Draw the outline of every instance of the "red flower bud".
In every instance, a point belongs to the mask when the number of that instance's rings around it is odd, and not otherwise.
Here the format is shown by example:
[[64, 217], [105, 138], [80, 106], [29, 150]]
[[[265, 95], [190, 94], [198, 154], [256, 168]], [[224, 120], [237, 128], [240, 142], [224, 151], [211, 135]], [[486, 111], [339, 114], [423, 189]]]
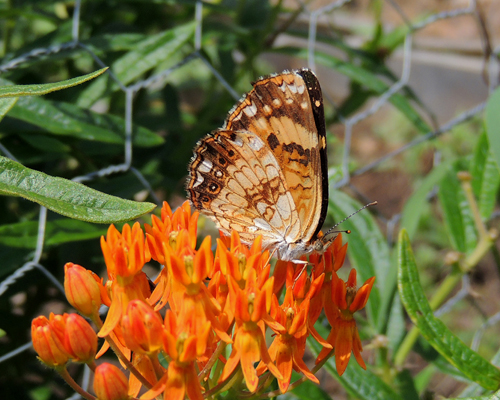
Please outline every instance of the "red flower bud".
[[35, 350], [38, 354], [41, 361], [50, 367], [54, 367], [66, 364], [71, 356], [65, 351], [62, 341], [56, 333], [52, 324], [52, 319], [53, 315], [51, 313], [51, 322], [44, 316], [39, 316], [32, 321], [31, 329], [33, 345]]
[[69, 303], [83, 315], [92, 318], [96, 317], [101, 303], [101, 292], [105, 290], [96, 274], [91, 271], [87, 270], [79, 265], [71, 263], [67, 263], [65, 266], [65, 273], [64, 286], [67, 299]]
[[117, 367], [108, 363], [104, 363], [96, 367], [94, 379], [94, 392], [99, 400], [125, 400], [129, 399], [128, 390], [129, 387], [128, 380], [122, 371]]

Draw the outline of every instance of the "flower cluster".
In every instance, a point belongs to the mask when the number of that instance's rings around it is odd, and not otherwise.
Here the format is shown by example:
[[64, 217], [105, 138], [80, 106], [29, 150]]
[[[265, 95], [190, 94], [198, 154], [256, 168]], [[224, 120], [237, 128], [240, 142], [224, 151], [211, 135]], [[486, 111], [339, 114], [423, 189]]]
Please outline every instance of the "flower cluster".
[[[173, 213], [166, 202], [163, 206], [160, 218], [153, 216], [151, 225], [124, 225], [121, 233], [112, 225], [101, 243], [108, 274], [107, 282], [81, 266], [69, 263], [65, 266], [65, 289], [69, 303], [97, 326], [97, 335], [84, 318], [76, 314], [35, 318], [32, 325], [33, 343], [41, 361], [55, 369], [86, 399], [96, 399], [76, 384], [68, 375], [65, 366], [69, 361], [86, 363], [95, 371], [94, 390], [99, 399], [128, 399], [140, 396], [146, 400], [162, 396], [167, 399], [182, 400], [187, 396], [192, 400], [199, 400], [232, 389], [241, 395], [266, 392], [275, 378], [282, 394], [290, 389], [292, 369], [318, 384], [314, 371], [334, 354], [338, 374], [344, 373], [352, 352], [361, 367], [366, 368], [361, 355], [362, 348], [353, 314], [365, 306], [374, 282], [373, 277], [356, 289], [356, 271], [352, 270], [346, 283], [336, 275], [343, 263], [347, 248], [340, 233], [325, 253], [311, 255], [307, 264], [279, 261], [271, 268], [269, 250], [263, 250], [260, 237], [249, 247], [241, 243], [237, 233], [218, 239], [214, 254], [211, 237], [206, 237], [197, 249], [197, 231], [198, 213], [192, 213], [187, 202]], [[316, 361], [317, 366], [312, 371], [303, 360], [308, 337], [316, 340], [323, 348]], [[116, 353], [123, 369], [128, 370], [128, 379], [121, 368], [106, 363], [96, 366], [95, 360], [110, 348]], [[152, 259], [163, 266], [153, 284], [141, 269]], [[323, 311], [332, 329], [327, 339], [322, 338], [314, 326]], [[99, 314], [101, 304], [110, 307], [103, 322]], [[97, 337], [105, 339], [97, 355]], [[272, 341], [266, 341], [266, 333], [271, 333]]]

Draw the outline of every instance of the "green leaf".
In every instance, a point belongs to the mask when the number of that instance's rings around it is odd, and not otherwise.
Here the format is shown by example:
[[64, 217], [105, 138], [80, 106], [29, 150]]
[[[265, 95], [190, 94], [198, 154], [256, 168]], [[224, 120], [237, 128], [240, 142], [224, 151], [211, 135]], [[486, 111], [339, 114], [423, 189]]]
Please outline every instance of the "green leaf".
[[[196, 26], [195, 21], [190, 23], [176, 27], [170, 30], [148, 37], [135, 45], [134, 50], [130, 51], [118, 59], [111, 65], [111, 69], [119, 81], [124, 85], [128, 84], [139, 78], [146, 72], [157, 66], [161, 63], [172, 58], [175, 55], [191, 40], [194, 34]], [[118, 84], [107, 76], [103, 76], [91, 84], [82, 94], [79, 99], [78, 104], [83, 107], [90, 107], [98, 100], [103, 97], [106, 91], [114, 91], [119, 89]]]
[[[45, 229], [45, 236], [44, 245], [49, 246], [57, 245], [70, 242], [98, 238], [106, 233], [105, 227], [81, 221], [69, 219], [58, 219], [60, 220], [47, 221]], [[0, 226], [0, 244], [12, 247], [24, 248], [28, 248], [32, 249], [36, 248], [39, 224], [38, 221], [27, 221], [18, 223]]]
[[12, 108], [16, 103], [18, 99], [19, 98], [7, 98], [3, 99], [0, 99], [0, 122], [4, 117]]
[[106, 71], [109, 67], [106, 67], [89, 74], [59, 82], [44, 84], [22, 85], [18, 85], [4, 86], [0, 87], [0, 98], [4, 98], [26, 96], [43, 95], [51, 92], [68, 88], [78, 85], [94, 78], [100, 75]]
[[477, 201], [481, 217], [486, 222], [490, 217], [495, 205], [496, 197], [500, 184], [500, 174], [494, 160], [493, 156], [489, 150], [488, 138], [484, 132], [479, 138], [475, 148], [473, 158], [471, 164], [470, 171], [472, 178], [471, 184]]
[[500, 384], [500, 371], [486, 360], [468, 347], [445, 326], [440, 320], [435, 317], [423, 292], [420, 282], [416, 264], [407, 233], [404, 229], [399, 234], [398, 248], [399, 260], [398, 283], [401, 299], [410, 317], [424, 338], [451, 364], [471, 380], [490, 390], [497, 390]]
[[[370, 319], [375, 327], [380, 328], [387, 315], [385, 311], [389, 305], [396, 283], [389, 272], [391, 268], [388, 245], [369, 211], [365, 210], [342, 223], [341, 228], [350, 230], [351, 234], [344, 236], [349, 243], [348, 248], [349, 260], [357, 270], [360, 280], [363, 282], [376, 275], [376, 280], [366, 307]], [[361, 205], [342, 192], [331, 190], [330, 195], [329, 211], [338, 222], [359, 209]], [[379, 289], [383, 287], [383, 292]]]
[[[347, 368], [341, 377], [336, 371], [334, 356], [327, 361], [323, 367], [331, 376], [339, 382], [350, 395], [357, 399], [366, 400], [403, 400], [391, 387], [375, 374], [369, 370], [363, 370], [352, 357]], [[308, 346], [314, 356], [318, 355], [322, 348], [315, 340], [308, 338], [307, 340]], [[327, 334], [324, 327], [320, 327], [316, 324], [317, 329], [322, 336], [326, 338]]]
[[449, 169], [445, 179], [442, 179], [439, 187], [438, 196], [443, 213], [445, 225], [452, 245], [455, 250], [467, 254], [473, 250], [477, 243], [477, 236], [472, 213], [457, 175], [460, 169], [459, 165], [455, 164]]
[[37, 133], [39, 134], [18, 133], [18, 136], [30, 145], [35, 148], [42, 151], [44, 153], [67, 153], [71, 151], [71, 147], [52, 137], [47, 136]]
[[500, 87], [497, 87], [493, 93], [490, 96], [486, 104], [485, 117], [486, 130], [491, 151], [493, 155], [493, 158], [500, 172]]
[[289, 393], [296, 396], [299, 399], [308, 400], [312, 399], [319, 400], [331, 400], [331, 396], [324, 390], [319, 386], [307, 380], [295, 388]]
[[423, 180], [406, 203], [403, 210], [400, 226], [406, 229], [411, 240], [417, 229], [420, 219], [425, 209], [425, 205], [427, 204], [427, 197], [436, 185], [438, 185], [448, 172], [450, 167], [451, 163], [445, 162], [434, 168]]
[[[122, 118], [108, 114], [104, 115], [80, 108], [72, 104], [60, 102], [51, 102], [39, 97], [22, 97], [12, 109], [8, 116], [25, 121], [40, 127], [53, 134], [69, 136], [92, 141], [119, 144], [124, 144], [125, 120]], [[163, 143], [164, 139], [148, 129], [133, 125], [133, 143], [138, 146], [146, 147], [155, 146]]]
[[[381, 94], [387, 91], [390, 87], [385, 82], [370, 71], [362, 68], [354, 64], [321, 52], [315, 52], [315, 58], [316, 62], [327, 67], [335, 70], [342, 74], [346, 75], [349, 79], [362, 85], [373, 91], [377, 94]], [[423, 133], [428, 133], [432, 130], [403, 95], [396, 93], [390, 97], [388, 101], [407, 117], [418, 130]], [[292, 55], [296, 57], [304, 58], [308, 58], [308, 50], [296, 48], [280, 48], [275, 51], [278, 52]]]
[[153, 210], [156, 206], [151, 203], [143, 203], [122, 199], [96, 191], [81, 184], [57, 177], [53, 177], [25, 167], [20, 164], [5, 157], [0, 157], [0, 194], [19, 196], [40, 204], [55, 212], [71, 218], [90, 222], [107, 224], [130, 220], [138, 217]]

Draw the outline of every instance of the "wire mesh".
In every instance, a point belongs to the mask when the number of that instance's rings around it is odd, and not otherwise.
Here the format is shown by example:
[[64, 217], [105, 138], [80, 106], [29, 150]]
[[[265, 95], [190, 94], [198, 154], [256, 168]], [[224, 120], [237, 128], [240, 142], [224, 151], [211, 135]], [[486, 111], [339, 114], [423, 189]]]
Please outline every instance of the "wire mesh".
[[[470, 16], [480, 28], [482, 23], [476, 1], [471, 0], [466, 7], [453, 9], [449, 11], [436, 13], [416, 23], [412, 23], [395, 1], [386, 1], [402, 19], [409, 29], [404, 41], [403, 50], [403, 64], [400, 78], [364, 110], [342, 121], [344, 132], [343, 154], [341, 166], [342, 179], [333, 185], [337, 189], [348, 186], [352, 187], [351, 177], [362, 175], [376, 168], [400, 154], [421, 144], [432, 140], [481, 113], [485, 107], [485, 101], [481, 102], [424, 135], [419, 136], [399, 148], [389, 152], [376, 160], [361, 166], [351, 174], [349, 170], [352, 149], [353, 127], [381, 110], [393, 95], [399, 92], [407, 86], [411, 75], [414, 33], [444, 19], [456, 18], [460, 16]], [[147, 79], [139, 80], [128, 86], [121, 82], [112, 69], [107, 70], [109, 77], [119, 86], [125, 97], [125, 143], [123, 151], [124, 163], [111, 165], [82, 176], [76, 176], [72, 179], [77, 182], [88, 182], [104, 176], [131, 171], [146, 190], [159, 202], [146, 178], [134, 166], [134, 157], [132, 139], [133, 100], [135, 94], [139, 91], [164, 81], [174, 71], [196, 59], [201, 60], [236, 101], [241, 95], [226, 82], [222, 76], [202, 54], [202, 24], [204, 3], [197, 0], [193, 17], [196, 22], [196, 29], [194, 37], [194, 52], [188, 55], [173, 67], [161, 71]], [[33, 59], [40, 58], [78, 48], [82, 49], [90, 55], [100, 67], [106, 67], [105, 63], [91, 48], [80, 41], [79, 34], [82, 0], [75, 0], [72, 24], [72, 40], [59, 45], [36, 49], [1, 64], [0, 73], [14, 70]], [[62, 286], [40, 261], [43, 252], [47, 214], [46, 208], [40, 206], [38, 237], [35, 253], [32, 258], [0, 283], [0, 296], [4, 294], [10, 286], [35, 269], [40, 270], [51, 283], [63, 292]], [[308, 67], [315, 70], [315, 53], [317, 32], [320, 21], [327, 20], [338, 10], [346, 6], [349, 0], [331, 1], [323, 7], [310, 11], [310, 5], [298, 3], [298, 7], [304, 15], [308, 17], [309, 35], [307, 43], [308, 59]], [[488, 63], [487, 76], [491, 91], [498, 80], [499, 65], [497, 56], [500, 48], [488, 55], [486, 47], [483, 54]], [[463, 287], [437, 314], [448, 311], [454, 304], [469, 294], [469, 282], [465, 279]], [[500, 317], [496, 314], [485, 322], [476, 335], [473, 347], [477, 348], [484, 329], [500, 321]], [[0, 362], [4, 362], [31, 347], [29, 342], [25, 345], [0, 357]], [[400, 216], [396, 215], [386, 222], [389, 241], [392, 241], [393, 233]], [[14, 159], [8, 148], [0, 143], [0, 151], [8, 157]]]

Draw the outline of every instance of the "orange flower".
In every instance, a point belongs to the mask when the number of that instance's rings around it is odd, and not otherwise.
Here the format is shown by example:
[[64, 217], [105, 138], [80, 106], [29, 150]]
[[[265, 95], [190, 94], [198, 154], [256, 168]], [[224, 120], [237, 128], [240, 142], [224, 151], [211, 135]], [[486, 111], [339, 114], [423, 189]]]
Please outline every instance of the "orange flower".
[[232, 352], [225, 366], [219, 381], [223, 381], [229, 377], [240, 362], [247, 387], [252, 392], [256, 392], [258, 385], [258, 379], [254, 364], [262, 360], [272, 374], [279, 379], [283, 379], [282, 375], [271, 359], [267, 349], [264, 334], [264, 322], [275, 330], [284, 330], [282, 326], [274, 321], [268, 314], [270, 308], [274, 281], [272, 277], [266, 280], [260, 290], [257, 284], [257, 273], [255, 269], [248, 269], [244, 290], [240, 288], [234, 278], [228, 276], [230, 294], [235, 300], [235, 309], [236, 329], [233, 337], [234, 342]]
[[109, 278], [112, 280], [118, 280], [123, 286], [131, 281], [136, 274], [140, 273], [146, 261], [145, 245], [144, 234], [138, 222], [136, 222], [131, 229], [127, 223], [123, 227], [122, 233], [119, 232], [113, 224], [109, 226], [106, 238], [101, 237], [101, 246], [107, 268]]
[[69, 360], [70, 356], [64, 348], [63, 343], [64, 340], [62, 335], [56, 333], [52, 324], [53, 316], [51, 312], [50, 320], [43, 316], [39, 316], [32, 321], [31, 332], [33, 345], [35, 350], [38, 354], [41, 361], [49, 367], [55, 367], [65, 365]]
[[96, 368], [94, 378], [94, 390], [99, 400], [125, 400], [129, 399], [128, 390], [128, 381], [123, 372], [117, 367], [108, 363], [103, 363]]
[[[199, 213], [195, 212], [191, 215], [189, 203], [187, 201], [172, 214], [169, 204], [164, 201], [161, 213], [161, 219], [153, 215], [152, 218], [152, 225], [145, 224], [147, 247], [153, 259], [166, 267], [169, 252], [174, 252], [183, 251], [186, 246], [193, 252], [195, 248], [197, 239], [197, 224]], [[155, 282], [156, 287], [150, 298], [150, 304], [156, 304], [155, 310], [159, 310], [165, 306], [170, 297], [172, 284], [168, 268], [163, 268]], [[185, 230], [185, 234], [182, 238], [182, 243], [179, 239], [180, 232]]]
[[103, 297], [109, 304], [109, 299], [102, 283], [102, 278], [100, 278], [93, 272], [84, 268], [79, 265], [69, 262], [64, 267], [65, 272], [64, 285], [65, 292], [68, 302], [76, 309], [85, 316], [91, 318], [94, 322], [100, 318], [98, 312], [102, 302]]
[[[308, 334], [308, 329], [307, 322], [309, 307], [309, 298], [297, 305], [295, 301], [292, 288], [288, 288], [282, 305], [280, 307], [277, 297], [273, 293], [273, 300], [271, 308], [271, 314], [274, 319], [286, 328], [278, 333], [275, 338], [269, 349], [269, 353], [272, 360], [276, 362], [277, 367], [284, 378], [278, 381], [281, 393], [287, 392], [291, 380], [292, 368], [297, 371], [302, 373], [310, 380], [316, 383], [319, 383], [318, 379], [312, 373], [302, 359], [305, 351], [305, 344]], [[264, 372], [264, 364], [261, 362], [257, 368], [257, 374]]]
[[119, 322], [122, 316], [125, 312], [130, 301], [136, 299], [144, 301], [150, 296], [149, 284], [146, 274], [141, 270], [146, 261], [144, 235], [138, 222], [131, 229], [129, 225], [124, 225], [122, 234], [111, 224], [106, 239], [101, 236], [101, 245], [107, 268], [108, 274], [110, 281], [107, 282], [107, 286], [110, 291], [111, 303], [106, 320], [98, 334], [101, 338], [110, 334]]
[[196, 368], [196, 363], [197, 357], [201, 356], [205, 351], [207, 345], [211, 327], [208, 321], [197, 331], [193, 331], [197, 325], [195, 322], [185, 325], [180, 325], [175, 315], [171, 310], [167, 310], [165, 318], [165, 326], [163, 338], [165, 351], [171, 358], [167, 372], [150, 391], [141, 397], [143, 399], [152, 399], [162, 393], [164, 393], [164, 398], [171, 400], [184, 400], [186, 393], [190, 400], [203, 400], [202, 388], [198, 380]]
[[[360, 366], [366, 370], [366, 366], [361, 356], [362, 347], [357, 328], [353, 315], [357, 311], [365, 307], [370, 293], [376, 277], [369, 278], [357, 291], [356, 286], [356, 270], [352, 268], [347, 282], [345, 282], [334, 272], [332, 276], [332, 300], [338, 309], [337, 317], [332, 326], [332, 330], [327, 340], [335, 349], [335, 356], [337, 372], [342, 375], [346, 368], [352, 352]], [[317, 357], [316, 364], [324, 359], [329, 352], [329, 349], [324, 348]]]
[[163, 323], [159, 315], [146, 303], [140, 300], [132, 300], [128, 305], [126, 313], [123, 316], [121, 321], [123, 337], [128, 348], [134, 352], [143, 353], [151, 355], [157, 352], [162, 346]]

